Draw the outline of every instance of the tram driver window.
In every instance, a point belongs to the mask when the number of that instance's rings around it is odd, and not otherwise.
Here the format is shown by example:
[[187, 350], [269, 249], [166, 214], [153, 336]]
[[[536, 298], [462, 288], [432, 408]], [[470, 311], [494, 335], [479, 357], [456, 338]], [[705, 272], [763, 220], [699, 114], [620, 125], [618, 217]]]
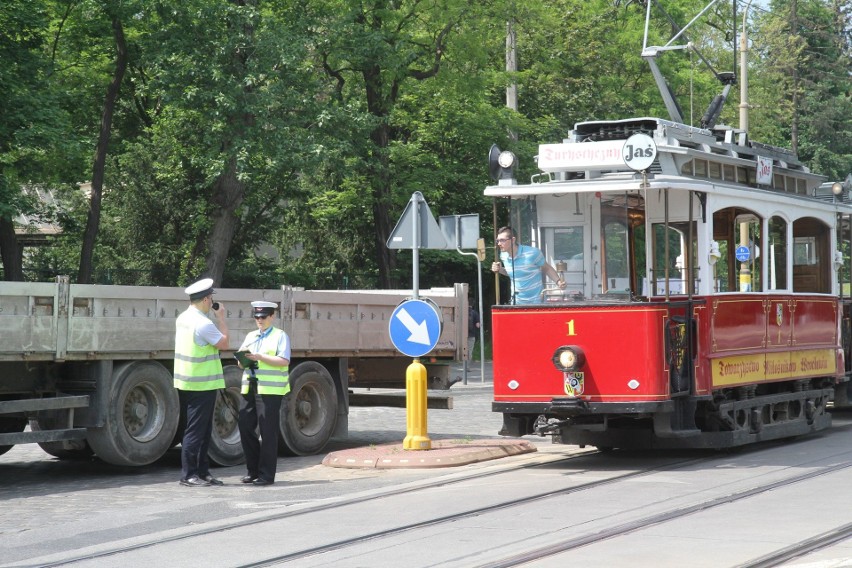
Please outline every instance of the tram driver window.
[[543, 242], [547, 257], [553, 261], [557, 270], [567, 283], [567, 290], [583, 293], [585, 279], [584, 256], [584, 229], [582, 225], [554, 228], [548, 227], [543, 229]]

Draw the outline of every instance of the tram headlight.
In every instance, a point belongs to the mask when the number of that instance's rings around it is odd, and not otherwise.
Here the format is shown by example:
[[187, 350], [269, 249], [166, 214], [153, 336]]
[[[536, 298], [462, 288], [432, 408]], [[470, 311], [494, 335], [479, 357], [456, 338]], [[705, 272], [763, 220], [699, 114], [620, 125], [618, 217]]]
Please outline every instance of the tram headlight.
[[572, 372], [581, 369], [585, 363], [585, 358], [583, 350], [580, 347], [572, 345], [568, 345], [557, 348], [553, 356], [552, 361], [557, 370], [564, 372]]

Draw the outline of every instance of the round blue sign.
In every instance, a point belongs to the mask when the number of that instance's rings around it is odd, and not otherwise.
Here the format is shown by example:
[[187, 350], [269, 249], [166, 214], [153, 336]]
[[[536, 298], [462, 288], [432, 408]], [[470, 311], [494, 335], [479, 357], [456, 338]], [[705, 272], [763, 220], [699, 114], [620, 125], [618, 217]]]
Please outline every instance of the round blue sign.
[[750, 258], [750, 251], [748, 247], [744, 246], [738, 246], [735, 251], [735, 256], [738, 262], [747, 262]]
[[403, 302], [392, 313], [389, 324], [389, 332], [391, 341], [398, 350], [405, 355], [412, 357], [420, 357], [432, 351], [436, 346], [441, 333], [441, 321], [436, 307], [433, 302], [429, 301], [411, 299]]

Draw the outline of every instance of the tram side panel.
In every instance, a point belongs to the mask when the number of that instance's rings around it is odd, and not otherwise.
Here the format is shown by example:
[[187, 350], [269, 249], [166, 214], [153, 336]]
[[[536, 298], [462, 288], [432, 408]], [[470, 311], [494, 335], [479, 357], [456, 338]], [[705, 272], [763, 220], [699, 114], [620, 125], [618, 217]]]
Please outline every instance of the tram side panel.
[[710, 389], [715, 390], [797, 380], [826, 379], [835, 383], [843, 378], [843, 355], [839, 340], [839, 306], [836, 298], [813, 296], [767, 296], [734, 295], [710, 299], [709, 344], [705, 350], [710, 371]]

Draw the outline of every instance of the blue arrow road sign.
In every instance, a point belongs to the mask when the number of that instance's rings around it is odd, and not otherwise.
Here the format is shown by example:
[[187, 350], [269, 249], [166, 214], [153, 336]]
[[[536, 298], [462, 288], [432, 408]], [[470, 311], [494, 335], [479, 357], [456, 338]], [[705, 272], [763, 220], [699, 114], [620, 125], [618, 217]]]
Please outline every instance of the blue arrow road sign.
[[410, 299], [403, 302], [392, 313], [389, 324], [389, 332], [392, 343], [403, 354], [412, 357], [419, 357], [428, 353], [434, 349], [438, 341], [441, 331], [441, 325], [439, 315], [431, 303], [421, 300]]
[[738, 262], [747, 262], [750, 257], [750, 251], [748, 247], [744, 246], [740, 246], [735, 249], [735, 256]]

